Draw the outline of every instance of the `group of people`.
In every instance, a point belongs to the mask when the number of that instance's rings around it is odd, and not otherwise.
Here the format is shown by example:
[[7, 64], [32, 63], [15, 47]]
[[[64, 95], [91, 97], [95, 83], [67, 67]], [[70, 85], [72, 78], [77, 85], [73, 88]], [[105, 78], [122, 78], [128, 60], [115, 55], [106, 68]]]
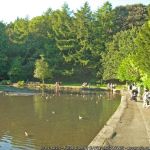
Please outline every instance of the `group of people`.
[[[146, 88], [145, 87], [144, 92], [142, 96], [143, 103], [143, 107], [146, 108], [150, 107], [150, 92], [148, 88]], [[140, 90], [139, 92], [138, 87], [135, 86], [137, 85], [132, 84], [134, 85], [130, 85], [129, 88], [131, 91], [131, 100], [133, 101], [137, 101], [137, 97], [139, 93], [140, 95]]]
[[82, 85], [83, 88], [88, 86], [88, 83], [87, 82], [83, 82]]
[[107, 89], [110, 89], [113, 93], [113, 91], [116, 87], [116, 84], [110, 83], [107, 84]]

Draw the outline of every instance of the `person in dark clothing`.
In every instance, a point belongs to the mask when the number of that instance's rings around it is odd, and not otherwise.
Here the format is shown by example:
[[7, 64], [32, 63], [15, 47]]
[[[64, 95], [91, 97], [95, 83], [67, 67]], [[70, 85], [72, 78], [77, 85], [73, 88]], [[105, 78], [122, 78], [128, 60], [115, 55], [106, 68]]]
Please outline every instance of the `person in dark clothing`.
[[129, 85], [129, 90], [132, 90], [132, 84]]
[[138, 90], [137, 89], [133, 89], [132, 92], [131, 100], [137, 101]]

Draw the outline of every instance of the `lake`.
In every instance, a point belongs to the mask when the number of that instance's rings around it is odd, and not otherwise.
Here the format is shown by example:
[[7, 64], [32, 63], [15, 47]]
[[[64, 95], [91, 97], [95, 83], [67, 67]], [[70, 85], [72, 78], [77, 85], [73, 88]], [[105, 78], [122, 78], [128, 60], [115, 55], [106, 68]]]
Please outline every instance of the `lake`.
[[64, 94], [56, 95], [52, 93], [43, 95], [39, 94], [31, 96], [12, 96], [0, 94], [0, 150], [23, 150], [25, 149], [30, 150], [34, 150], [39, 149], [44, 146], [64, 146], [68, 145], [79, 146], [86, 146], [90, 143], [113, 113], [117, 108], [120, 103], [120, 95], [109, 92], [96, 92], [84, 91], [78, 94]]

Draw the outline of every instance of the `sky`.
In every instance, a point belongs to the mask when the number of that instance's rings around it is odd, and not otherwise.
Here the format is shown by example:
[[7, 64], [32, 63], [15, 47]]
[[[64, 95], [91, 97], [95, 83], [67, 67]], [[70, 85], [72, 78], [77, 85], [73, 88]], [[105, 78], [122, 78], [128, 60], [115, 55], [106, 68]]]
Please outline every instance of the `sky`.
[[107, 1], [108, 1], [112, 4], [113, 8], [117, 6], [130, 4], [134, 4], [141, 3], [146, 5], [150, 4], [150, 0], [1, 0], [0, 3], [0, 21], [2, 21], [6, 23], [8, 23], [15, 20], [17, 17], [22, 18], [28, 17], [30, 19], [33, 17], [41, 15], [49, 8], [52, 8], [53, 10], [58, 9], [60, 9], [65, 2], [68, 4], [70, 9], [76, 11], [76, 10], [81, 8], [86, 1], [88, 2], [92, 10], [93, 11], [98, 10], [96, 9], [100, 7]]

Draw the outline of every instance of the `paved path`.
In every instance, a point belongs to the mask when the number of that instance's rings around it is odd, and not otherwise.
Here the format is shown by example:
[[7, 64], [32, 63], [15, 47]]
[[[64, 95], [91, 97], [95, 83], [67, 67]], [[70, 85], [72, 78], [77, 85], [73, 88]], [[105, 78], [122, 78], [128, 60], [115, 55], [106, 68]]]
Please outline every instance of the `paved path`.
[[116, 130], [116, 134], [112, 139], [108, 141], [110, 145], [115, 146], [126, 146], [124, 147], [133, 146], [150, 146], [150, 108], [146, 109], [142, 107], [142, 101], [140, 100], [137, 101], [139, 102], [130, 101], [129, 98], [129, 93], [128, 96], [128, 107], [125, 111], [124, 115], [122, 116], [121, 120], [118, 125]]

